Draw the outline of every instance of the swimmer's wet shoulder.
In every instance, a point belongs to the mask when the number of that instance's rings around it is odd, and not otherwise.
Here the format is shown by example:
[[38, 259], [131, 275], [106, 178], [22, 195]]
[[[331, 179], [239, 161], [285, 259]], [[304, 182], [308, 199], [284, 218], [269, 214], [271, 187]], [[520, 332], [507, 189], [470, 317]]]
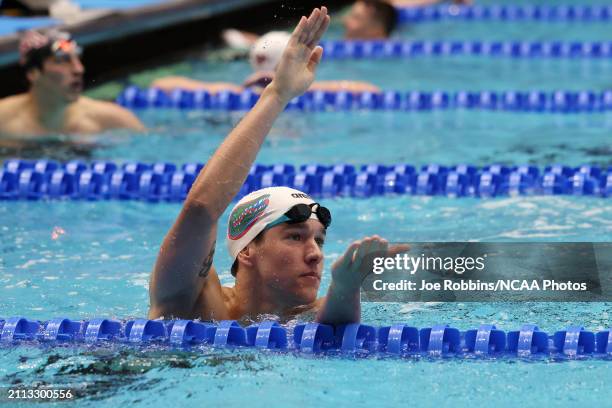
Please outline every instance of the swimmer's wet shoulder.
[[27, 115], [26, 103], [27, 99], [27, 94], [20, 94], [0, 99], [0, 135], [5, 135], [18, 134], [23, 128], [23, 124], [29, 122], [31, 126], [35, 125], [34, 119], [29, 117], [32, 115]]
[[[144, 127], [138, 118], [130, 111], [123, 108], [112, 102], [95, 100], [90, 98], [82, 97], [79, 100], [79, 104], [75, 107], [77, 111], [75, 117], [82, 115], [86, 115], [90, 121], [90, 126], [99, 128], [95, 132], [111, 129], [115, 129], [119, 128], [137, 131], [143, 131]], [[84, 123], [76, 125], [83, 127], [88, 125]]]

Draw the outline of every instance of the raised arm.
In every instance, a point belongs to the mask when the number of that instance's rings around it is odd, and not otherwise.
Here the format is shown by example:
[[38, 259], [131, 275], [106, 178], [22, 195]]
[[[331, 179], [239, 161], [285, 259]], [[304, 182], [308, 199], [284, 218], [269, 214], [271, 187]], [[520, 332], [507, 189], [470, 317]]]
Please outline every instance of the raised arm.
[[[148, 317], [171, 316], [182, 317], [225, 318], [227, 312], [222, 297], [220, 284], [212, 265], [218, 220], [242, 186], [267, 134], [275, 120], [291, 99], [305, 92], [313, 82], [316, 68], [321, 59], [322, 49], [317, 44], [330, 23], [326, 8], [314, 9], [308, 18], [302, 17], [292, 35], [280, 61], [275, 79], [264, 91], [256, 105], [231, 132], [210, 159], [195, 181], [175, 223], [163, 241], [151, 279], [150, 288], [151, 309]], [[205, 316], [198, 316], [203, 309]]]

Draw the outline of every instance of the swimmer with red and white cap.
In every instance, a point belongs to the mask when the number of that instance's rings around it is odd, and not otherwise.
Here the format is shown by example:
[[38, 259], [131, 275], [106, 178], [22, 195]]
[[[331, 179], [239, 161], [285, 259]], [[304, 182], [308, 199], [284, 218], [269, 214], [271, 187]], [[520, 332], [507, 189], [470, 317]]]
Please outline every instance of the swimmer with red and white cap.
[[317, 44], [330, 23], [326, 8], [314, 9], [309, 18], [303, 16], [290, 38], [272, 81], [264, 90], [257, 103], [231, 132], [198, 175], [174, 224], [164, 239], [152, 274], [149, 288], [150, 302], [149, 318], [179, 318], [212, 320], [257, 318], [263, 314], [273, 314], [285, 319], [307, 310], [316, 311], [317, 321], [333, 324], [360, 321], [360, 284], [372, 270], [372, 256], [384, 254], [391, 256], [407, 250], [406, 246], [391, 246], [379, 236], [368, 237], [353, 243], [331, 268], [332, 279], [326, 298], [316, 299], [323, 271], [323, 246], [331, 220], [330, 212], [303, 192], [285, 187], [268, 188], [253, 192], [240, 200], [232, 209], [227, 228], [228, 248], [233, 261], [232, 272], [236, 279], [234, 287], [222, 287], [213, 263], [219, 219], [240, 189], [273, 123], [291, 100], [306, 91], [313, 81], [323, 50]]
[[57, 133], [66, 134], [83, 134], [96, 133], [115, 128], [122, 128], [140, 131], [144, 129], [142, 123], [129, 111], [113, 103], [93, 100], [82, 96], [84, 67], [80, 59], [81, 50], [68, 33], [53, 31], [43, 34], [31, 30], [23, 36], [20, 45], [20, 63], [24, 69], [30, 85], [29, 92], [5, 98], [0, 100], [0, 134], [15, 136], [37, 136]]

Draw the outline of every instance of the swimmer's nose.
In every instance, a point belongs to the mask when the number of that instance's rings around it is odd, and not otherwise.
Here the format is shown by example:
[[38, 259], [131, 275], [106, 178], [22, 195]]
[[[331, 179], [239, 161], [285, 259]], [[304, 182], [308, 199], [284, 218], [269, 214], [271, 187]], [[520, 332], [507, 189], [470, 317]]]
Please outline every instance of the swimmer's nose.
[[307, 264], [311, 265], [315, 265], [322, 261], [323, 257], [322, 249], [314, 239], [309, 240], [308, 247], [306, 250], [305, 260]]
[[82, 75], [84, 72], [84, 66], [81, 61], [77, 56], [73, 56], [71, 60], [73, 72], [77, 75]]

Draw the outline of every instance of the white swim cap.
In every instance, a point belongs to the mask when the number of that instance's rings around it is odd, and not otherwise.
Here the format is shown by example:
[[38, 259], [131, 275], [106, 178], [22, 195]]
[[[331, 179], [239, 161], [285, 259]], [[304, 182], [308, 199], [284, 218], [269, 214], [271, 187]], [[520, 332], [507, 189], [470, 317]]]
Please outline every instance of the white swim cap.
[[[270, 187], [255, 191], [245, 196], [235, 205], [230, 214], [228, 222], [227, 237], [228, 249], [233, 262], [235, 260], [239, 252], [244, 248], [262, 231], [269, 225], [278, 220], [290, 209], [297, 204], [314, 204], [315, 202], [310, 196], [298, 190], [287, 187]], [[318, 219], [317, 215], [313, 212], [309, 218]]]
[[274, 71], [281, 58], [284, 50], [290, 38], [290, 34], [283, 31], [273, 31], [264, 35], [257, 40], [251, 49], [249, 60], [254, 71]]

